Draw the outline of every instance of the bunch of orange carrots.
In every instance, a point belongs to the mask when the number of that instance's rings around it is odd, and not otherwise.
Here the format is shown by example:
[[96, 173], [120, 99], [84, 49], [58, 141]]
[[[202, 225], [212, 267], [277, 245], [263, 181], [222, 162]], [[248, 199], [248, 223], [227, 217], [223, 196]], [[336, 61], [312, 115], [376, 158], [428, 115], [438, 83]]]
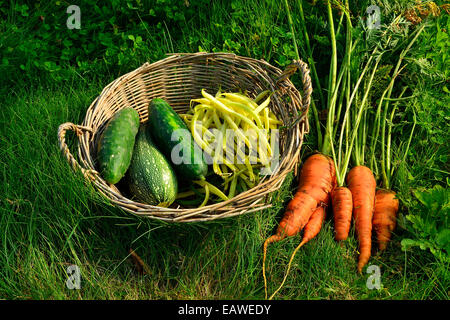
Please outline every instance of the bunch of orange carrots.
[[[304, 162], [299, 174], [297, 191], [289, 203], [275, 233], [265, 240], [263, 248], [263, 273], [266, 299], [268, 297], [265, 267], [268, 245], [303, 232], [302, 240], [291, 256], [285, 276], [281, 284], [270, 299], [280, 290], [286, 279], [296, 252], [320, 232], [328, 206], [332, 208], [335, 236], [336, 241], [346, 241], [353, 222], [359, 246], [357, 269], [360, 274], [370, 258], [372, 250], [372, 234], [374, 234], [380, 251], [385, 250], [396, 225], [399, 203], [395, 192], [391, 190], [391, 179], [393, 170], [390, 166], [390, 126], [386, 134], [385, 123], [391, 125], [396, 106], [393, 108], [389, 120], [388, 113], [389, 101], [393, 101], [391, 95], [395, 80], [402, 69], [402, 60], [424, 27], [416, 29], [408, 46], [401, 51], [398, 62], [394, 69], [390, 82], [380, 98], [374, 119], [368, 120], [369, 95], [374, 77], [384, 53], [382, 48], [375, 46], [365, 60], [364, 64], [353, 70], [351, 62], [356, 41], [352, 36], [352, 24], [347, 0], [341, 9], [343, 13], [337, 31], [345, 21], [347, 28], [345, 54], [338, 73], [337, 62], [336, 37], [330, 0], [327, 4], [332, 54], [327, 92], [327, 121], [323, 138], [318, 129], [318, 144], [320, 152], [310, 155]], [[382, 184], [377, 187], [377, 182], [375, 177], [379, 175], [373, 160], [380, 132], [380, 125], [372, 130], [371, 141], [366, 141], [369, 121], [376, 124], [383, 123], [381, 127], [381, 167]], [[370, 145], [371, 159], [368, 164], [364, 160], [364, 149]], [[285, 1], [289, 21], [293, 32], [287, 0]], [[316, 106], [312, 105], [313, 114], [317, 114]], [[322, 127], [316, 117], [316, 128]], [[390, 38], [388, 34], [386, 44], [389, 45]], [[308, 41], [308, 35], [302, 37]], [[299, 3], [302, 14], [301, 1]], [[337, 123], [341, 125], [339, 131]], [[393, 24], [399, 23], [394, 20]]]
[[268, 238], [264, 244], [263, 271], [265, 287], [267, 289], [267, 282], [265, 274], [265, 263], [268, 244], [281, 240], [287, 237], [294, 236], [303, 231], [303, 238], [291, 257], [286, 275], [279, 289], [283, 284], [289, 271], [292, 260], [298, 249], [316, 236], [321, 229], [326, 213], [326, 208], [331, 204], [334, 217], [335, 239], [339, 241], [347, 239], [351, 225], [352, 215], [355, 225], [355, 229], [358, 236], [360, 254], [357, 268], [360, 273], [369, 260], [371, 254], [372, 234], [372, 227], [375, 227], [378, 242], [381, 250], [385, 249], [391, 233], [395, 226], [396, 216], [398, 209], [398, 201], [395, 197], [395, 193], [385, 190], [376, 191], [376, 183], [372, 171], [367, 167], [362, 165], [353, 167], [347, 175], [347, 187], [337, 186], [335, 166], [333, 159], [321, 153], [316, 153], [307, 158], [300, 172], [298, 188], [294, 196], [288, 204], [284, 215], [278, 226], [276, 233]]

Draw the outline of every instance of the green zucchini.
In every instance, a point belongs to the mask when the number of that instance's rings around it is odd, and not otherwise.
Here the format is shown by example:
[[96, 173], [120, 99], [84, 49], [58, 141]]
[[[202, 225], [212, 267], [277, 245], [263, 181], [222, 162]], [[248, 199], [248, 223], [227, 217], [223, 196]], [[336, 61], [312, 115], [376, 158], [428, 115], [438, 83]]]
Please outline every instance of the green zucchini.
[[99, 140], [97, 151], [97, 158], [100, 170], [99, 171], [102, 177], [109, 183], [114, 184], [120, 181], [129, 167], [135, 142], [135, 138], [139, 128], [139, 114], [135, 109], [128, 107], [117, 112], [108, 122]]
[[148, 129], [148, 123], [141, 125], [137, 135], [132, 158], [130, 166], [127, 173], [127, 179], [130, 191], [138, 200], [148, 204], [166, 207], [173, 203], [178, 192], [178, 182], [174, 171], [170, 163], [154, 144]]
[[189, 130], [184, 122], [180, 117], [166, 101], [159, 98], [154, 98], [149, 105], [149, 113], [150, 131], [154, 140], [158, 147], [171, 162], [179, 177], [189, 180], [204, 180], [208, 170], [201, 148], [197, 145]]

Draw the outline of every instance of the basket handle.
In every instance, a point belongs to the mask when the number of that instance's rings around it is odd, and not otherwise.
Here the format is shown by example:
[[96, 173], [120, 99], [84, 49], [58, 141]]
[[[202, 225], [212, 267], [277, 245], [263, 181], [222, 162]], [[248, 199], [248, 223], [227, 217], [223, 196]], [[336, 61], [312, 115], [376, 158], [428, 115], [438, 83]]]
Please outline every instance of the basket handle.
[[78, 140], [83, 135], [83, 131], [87, 131], [92, 133], [92, 129], [88, 128], [88, 127], [76, 125], [69, 122], [61, 124], [58, 128], [58, 138], [60, 149], [74, 170], [80, 170], [86, 178], [91, 180], [95, 180], [98, 172], [92, 169], [86, 169], [81, 166], [74, 157], [71, 153], [66, 143], [65, 138], [66, 132], [69, 130], [73, 131], [77, 134]]
[[303, 89], [303, 93], [302, 104], [305, 110], [301, 116], [292, 123], [295, 124], [299, 121], [306, 117], [308, 113], [310, 105], [312, 92], [312, 87], [309, 67], [305, 62], [300, 59], [299, 60], [295, 60], [285, 68], [285, 69], [280, 75], [276, 81], [276, 85], [283, 81], [287, 80], [292, 75], [293, 75], [299, 68], [302, 74]]

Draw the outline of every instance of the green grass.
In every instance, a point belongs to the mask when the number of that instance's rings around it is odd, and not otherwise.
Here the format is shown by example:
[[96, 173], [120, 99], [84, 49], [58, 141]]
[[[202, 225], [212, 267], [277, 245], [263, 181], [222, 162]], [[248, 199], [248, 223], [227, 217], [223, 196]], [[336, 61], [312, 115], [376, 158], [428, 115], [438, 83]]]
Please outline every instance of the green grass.
[[[107, 204], [84, 180], [80, 174], [74, 174], [59, 151], [56, 136], [57, 125], [68, 120], [80, 123], [85, 109], [101, 88], [101, 84], [94, 84], [87, 89], [79, 81], [63, 87], [28, 89], [24, 87], [13, 93], [4, 94], [6, 108], [2, 109], [1, 135], [6, 138], [2, 143], [1, 170], [3, 180], [1, 213], [0, 296], [7, 299], [156, 299], [257, 299], [265, 298], [261, 270], [262, 256], [261, 245], [265, 238], [272, 233], [295, 186], [291, 174], [281, 190], [273, 195], [274, 208], [263, 212], [211, 223], [181, 224], [170, 224], [133, 217]], [[444, 284], [433, 268], [431, 257], [423, 253], [403, 253], [396, 238], [386, 254], [373, 257], [370, 263], [381, 266], [383, 288], [379, 291], [366, 288], [367, 274], [357, 275], [356, 270], [357, 245], [352, 234], [342, 249], [333, 239], [332, 222], [328, 219], [319, 236], [299, 252], [294, 262], [291, 274], [278, 297], [285, 299], [401, 299], [447, 298]], [[295, 237], [269, 247], [267, 270], [270, 291], [274, 291], [283, 277], [289, 258], [300, 238]], [[79, 265], [82, 273], [82, 290], [67, 290], [65, 270], [69, 264]], [[151, 275], [138, 275], [129, 256], [129, 248], [133, 248], [149, 266]]]
[[[296, 179], [290, 174], [282, 188], [272, 195], [273, 208], [229, 219], [204, 223], [179, 224], [156, 221], [133, 216], [116, 208], [103, 199], [80, 173], [74, 173], [60, 152], [56, 135], [58, 126], [67, 121], [80, 124], [89, 105], [112, 79], [146, 61], [154, 62], [170, 51], [192, 52], [201, 48], [208, 51], [225, 50], [268, 60], [281, 68], [294, 56], [282, 3], [268, 1], [254, 7], [245, 1], [233, 1], [232, 5], [215, 1], [209, 13], [200, 12], [196, 19], [182, 22], [187, 26], [177, 35], [177, 28], [168, 28], [144, 39], [152, 46], [144, 48], [129, 67], [109, 65], [93, 59], [92, 70], [81, 73], [80, 69], [62, 64], [62, 70], [55, 73], [62, 78], [36, 74], [16, 75], [0, 89], [2, 104], [0, 111], [0, 299], [264, 299], [262, 270], [262, 243], [274, 231], [287, 203], [295, 190]], [[353, 228], [349, 238], [342, 247], [334, 241], [332, 217], [328, 217], [318, 236], [299, 251], [293, 263], [289, 278], [276, 298], [281, 299], [449, 299], [448, 265], [439, 262], [427, 251], [418, 249], [403, 251], [399, 242], [408, 232], [398, 227], [387, 251], [380, 255], [375, 252], [369, 263], [380, 266], [382, 289], [372, 291], [365, 286], [369, 275], [356, 273], [357, 247]], [[445, 180], [447, 169], [444, 164], [449, 150], [440, 142], [449, 135], [443, 119], [441, 128], [432, 125], [431, 112], [419, 108], [434, 108], [445, 111], [445, 104], [433, 104], [433, 99], [443, 100], [442, 86], [426, 87], [426, 93], [417, 101], [420, 123], [410, 149], [413, 161], [409, 162], [398, 186], [405, 201], [401, 214], [407, 214], [411, 187], [427, 187]], [[268, 246], [267, 273], [270, 294], [281, 284], [290, 256], [301, 238], [297, 236]], [[66, 267], [71, 264], [79, 265], [82, 275], [81, 290], [69, 290], [66, 286]], [[137, 272], [129, 253], [132, 248], [147, 264], [151, 273], [142, 275]], [[316, 149], [314, 133], [305, 137], [304, 154]], [[69, 148], [75, 153], [76, 141], [74, 134], [68, 133]], [[8, 14], [8, 20], [16, 21], [12, 14]], [[25, 32], [30, 27], [18, 25]], [[300, 85], [299, 78], [294, 77], [295, 84]], [[320, 34], [320, 23], [316, 28]], [[423, 141], [430, 141], [431, 147]]]

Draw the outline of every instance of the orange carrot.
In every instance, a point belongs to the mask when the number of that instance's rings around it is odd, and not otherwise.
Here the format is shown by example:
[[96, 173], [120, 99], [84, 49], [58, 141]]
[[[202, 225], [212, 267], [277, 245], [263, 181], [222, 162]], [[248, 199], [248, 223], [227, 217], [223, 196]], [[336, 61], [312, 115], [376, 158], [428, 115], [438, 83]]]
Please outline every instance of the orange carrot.
[[375, 199], [376, 182], [372, 171], [367, 167], [361, 165], [352, 168], [347, 175], [347, 184], [352, 194], [353, 202], [353, 216], [355, 223], [355, 228], [358, 238], [360, 255], [359, 256], [357, 268], [360, 273], [369, 260], [371, 253], [372, 218], [374, 209]]
[[336, 185], [336, 175], [334, 161], [330, 158], [322, 154], [318, 153], [311, 156], [305, 161], [300, 174], [298, 192], [304, 192], [310, 195], [318, 201], [325, 203], [329, 193]]
[[351, 226], [351, 222], [353, 206], [352, 195], [351, 191], [346, 187], [341, 186], [334, 189], [331, 193], [332, 204], [334, 219], [335, 239], [338, 241], [346, 240]]
[[294, 251], [289, 261], [288, 266], [286, 273], [282, 282], [276, 291], [272, 295], [269, 299], [270, 301], [276, 295], [283, 286], [288, 276], [291, 266], [293, 260], [298, 250], [305, 244], [314, 238], [318, 234], [321, 229], [324, 220], [326, 215], [325, 205], [319, 205], [314, 212], [310, 218], [304, 229], [303, 237], [300, 243]]
[[302, 192], [297, 192], [293, 198], [288, 204], [284, 216], [280, 222], [275, 234], [270, 237], [266, 240], [265, 245], [274, 242], [282, 240], [286, 237], [293, 236], [300, 232], [306, 224], [316, 208], [318, 204], [317, 200], [306, 193]]
[[300, 232], [306, 224], [318, 205], [327, 201], [328, 195], [332, 189], [335, 181], [335, 171], [332, 159], [322, 154], [314, 154], [307, 159], [304, 164], [300, 173], [298, 189], [292, 200], [288, 204], [284, 216], [280, 222], [275, 235], [268, 238], [265, 243], [266, 245], [273, 242], [281, 240], [288, 236], [293, 236]]
[[326, 205], [321, 205], [316, 208], [316, 209], [305, 227], [304, 230], [302, 241], [299, 245], [300, 247], [308, 242], [314, 238], [319, 232], [321, 230], [322, 224], [325, 218], [326, 214]]
[[375, 206], [372, 223], [375, 231], [378, 244], [379, 248], [381, 251], [385, 250], [390, 239], [392, 231], [395, 229], [397, 217], [397, 213], [399, 208], [399, 202], [394, 191], [390, 190], [380, 189], [376, 191], [376, 197]]
[[287, 206], [285, 214], [280, 222], [275, 234], [270, 237], [264, 242], [263, 271], [264, 282], [266, 288], [265, 263], [268, 244], [281, 240], [288, 236], [294, 236], [303, 229], [316, 209], [318, 205], [326, 202], [329, 194], [335, 184], [336, 179], [334, 163], [332, 159], [322, 154], [314, 154], [306, 160], [301, 170], [299, 180], [299, 186], [297, 192]]

